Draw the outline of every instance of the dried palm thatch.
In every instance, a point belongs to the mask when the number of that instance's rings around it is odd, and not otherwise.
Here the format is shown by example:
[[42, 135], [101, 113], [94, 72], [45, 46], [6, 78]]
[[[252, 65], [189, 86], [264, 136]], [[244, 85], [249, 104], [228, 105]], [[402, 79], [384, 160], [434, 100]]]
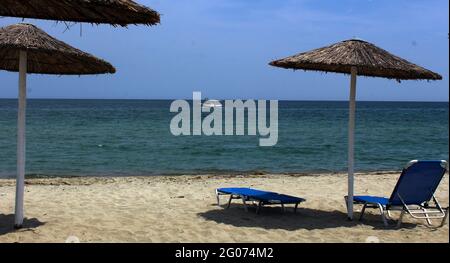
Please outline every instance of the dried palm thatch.
[[131, 0], [19, 0], [1, 0], [0, 5], [0, 16], [6, 16], [24, 18], [32, 18], [50, 20], [78, 22], [84, 22], [98, 24], [106, 23], [107, 24], [125, 26], [129, 24], [135, 24], [154, 25], [160, 23], [160, 15], [154, 10], [138, 4]]
[[81, 75], [92, 74], [115, 73], [115, 68], [109, 63], [72, 47], [67, 44], [52, 37], [32, 24], [18, 24], [0, 28], [0, 69], [11, 71], [19, 72], [19, 51], [27, 51], [27, 73], [57, 74], [60, 75]]
[[351, 74], [351, 67], [356, 67], [358, 75], [374, 77], [381, 77], [400, 80], [416, 80], [420, 79], [437, 80], [442, 79], [442, 76], [438, 74], [407, 61], [384, 50], [370, 43], [360, 40], [347, 40], [329, 46], [302, 53], [282, 59], [271, 62], [270, 65], [284, 68], [310, 70]]

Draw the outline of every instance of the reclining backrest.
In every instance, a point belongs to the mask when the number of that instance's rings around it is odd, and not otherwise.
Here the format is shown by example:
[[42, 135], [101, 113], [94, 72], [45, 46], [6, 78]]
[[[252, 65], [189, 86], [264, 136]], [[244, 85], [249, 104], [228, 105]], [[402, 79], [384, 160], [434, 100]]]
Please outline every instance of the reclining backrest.
[[430, 201], [440, 182], [448, 169], [448, 163], [445, 161], [415, 161], [410, 162], [403, 170], [401, 175], [390, 198], [390, 205], [401, 205], [402, 203], [401, 198], [406, 205], [419, 205], [425, 202]]

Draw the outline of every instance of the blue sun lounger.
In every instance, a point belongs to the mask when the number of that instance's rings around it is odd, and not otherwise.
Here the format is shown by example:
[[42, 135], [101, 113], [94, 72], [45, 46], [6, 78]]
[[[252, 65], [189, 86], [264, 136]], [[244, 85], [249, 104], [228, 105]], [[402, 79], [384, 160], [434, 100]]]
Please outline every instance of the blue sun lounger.
[[248, 201], [253, 202], [253, 204], [257, 204], [257, 208], [256, 212], [258, 215], [261, 209], [264, 205], [281, 205], [284, 212], [286, 204], [295, 204], [294, 211], [296, 213], [298, 205], [302, 202], [306, 201], [305, 199], [276, 193], [249, 188], [220, 188], [216, 190], [217, 205], [220, 205], [220, 195], [229, 195], [230, 197], [228, 203], [227, 208], [229, 208], [233, 199], [241, 199], [244, 205], [245, 211], [248, 211], [247, 204]]
[[[402, 220], [405, 213], [409, 214], [416, 219], [426, 219], [428, 224], [432, 224], [431, 219], [442, 219], [441, 227], [444, 225], [448, 216], [448, 208], [443, 209], [434, 195], [437, 188], [443, 177], [448, 170], [448, 163], [445, 161], [419, 161], [415, 160], [408, 163], [403, 170], [399, 179], [390, 197], [391, 198], [372, 196], [354, 196], [354, 203], [363, 205], [360, 216], [360, 220], [362, 220], [366, 208], [379, 208], [384, 225], [388, 226], [385, 213], [390, 219], [392, 210], [402, 211], [398, 221], [397, 227], [401, 226]], [[429, 205], [432, 199], [434, 206]]]

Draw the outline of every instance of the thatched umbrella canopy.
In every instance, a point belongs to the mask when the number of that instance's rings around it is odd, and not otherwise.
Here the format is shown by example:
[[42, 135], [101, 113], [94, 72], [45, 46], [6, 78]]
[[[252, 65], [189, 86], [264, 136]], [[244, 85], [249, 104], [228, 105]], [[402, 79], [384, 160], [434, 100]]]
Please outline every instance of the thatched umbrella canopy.
[[132, 24], [157, 25], [160, 21], [160, 15], [155, 11], [139, 4], [131, 0], [20, 0], [2, 0], [0, 4], [0, 16], [6, 16], [24, 18], [30, 18], [50, 20], [77, 22], [84, 22], [98, 24], [110, 24], [114, 26], [125, 26]]
[[10, 71], [19, 71], [19, 55], [20, 51], [27, 51], [27, 73], [53, 74], [64, 75], [79, 75], [92, 74], [115, 73], [115, 68], [107, 62], [82, 51], [72, 47], [65, 43], [54, 38], [35, 26], [30, 24], [18, 24], [0, 28], [0, 69]]
[[15, 211], [15, 226], [18, 228], [22, 226], [23, 220], [23, 201], [25, 169], [25, 135], [26, 89], [26, 74], [29, 73], [77, 75], [110, 73], [115, 73], [115, 68], [110, 64], [91, 55], [74, 48], [50, 36], [41, 30], [34, 26], [29, 24], [19, 24], [6, 27], [0, 29], [0, 69], [19, 72], [19, 97], [18, 118], [17, 163], [16, 202]]
[[353, 219], [354, 159], [354, 137], [355, 115], [356, 83], [356, 79], [357, 75], [373, 77], [381, 77], [390, 79], [403, 80], [441, 80], [442, 76], [399, 57], [392, 54], [370, 43], [360, 40], [353, 39], [344, 41], [328, 46], [270, 62], [272, 66], [297, 70], [297, 69], [351, 74], [350, 100], [349, 107], [348, 161], [348, 194], [347, 198], [348, 218]]
[[443, 79], [440, 75], [392, 54], [368, 42], [360, 40], [347, 40], [329, 46], [302, 53], [292, 56], [271, 62], [270, 65], [283, 68], [331, 72], [340, 73], [351, 74], [351, 68], [356, 66], [358, 70], [358, 75], [373, 77], [381, 77], [390, 79], [405, 80], [417, 80], [421, 79], [438, 80]]

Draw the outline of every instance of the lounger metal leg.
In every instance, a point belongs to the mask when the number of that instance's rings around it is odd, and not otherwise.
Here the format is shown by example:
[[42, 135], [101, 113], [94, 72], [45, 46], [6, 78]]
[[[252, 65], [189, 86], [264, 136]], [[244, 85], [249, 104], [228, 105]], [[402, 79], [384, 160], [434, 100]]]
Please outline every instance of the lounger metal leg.
[[431, 219], [430, 219], [428, 214], [426, 208], [422, 208], [422, 209], [424, 212], [424, 214], [426, 218], [426, 220], [428, 224], [429, 225], [430, 225], [431, 227], [432, 223]]
[[403, 209], [398, 220], [397, 224], [397, 228], [400, 228], [402, 223], [403, 217], [406, 212], [404, 209]]
[[440, 227], [443, 227], [445, 224], [448, 217], [449, 212], [449, 208], [447, 206], [446, 210], [445, 215], [441, 223]]
[[364, 204], [362, 209], [361, 212], [359, 219], [360, 222], [363, 218], [365, 211], [365, 210], [367, 206], [367, 204]]
[[244, 208], [247, 213], [248, 211], [248, 209], [246, 201], [244, 196], [240, 196], [243, 202]]
[[296, 203], [294, 209], [294, 213], [297, 213], [297, 211], [299, 203]]
[[[433, 200], [435, 204], [438, 208], [440, 211], [445, 213], [440, 225], [439, 227], [443, 227], [445, 224], [448, 217], [449, 209], [449, 207], [445, 208], [444, 210], [438, 201], [435, 197], [433, 193]], [[444, 211], [445, 209], [445, 212]]]
[[230, 208], [231, 203], [233, 198], [233, 195], [230, 195], [230, 196], [227, 207], [226, 206], [227, 209]]
[[385, 226], [388, 226], [387, 220], [386, 218], [384, 209], [382, 205], [380, 204], [378, 204], [378, 207], [380, 211], [383, 222]]
[[[435, 197], [433, 193], [433, 200], [435, 204], [441, 212], [442, 210], [443, 212], [443, 209], [439, 202], [438, 201]], [[448, 208], [447, 209], [448, 211]]]
[[283, 214], [285, 212], [285, 208], [284, 204], [281, 204]]
[[220, 200], [218, 191], [216, 189], [216, 193], [217, 205], [220, 206]]
[[387, 210], [387, 215], [389, 219], [392, 219], [392, 216], [390, 210]]

